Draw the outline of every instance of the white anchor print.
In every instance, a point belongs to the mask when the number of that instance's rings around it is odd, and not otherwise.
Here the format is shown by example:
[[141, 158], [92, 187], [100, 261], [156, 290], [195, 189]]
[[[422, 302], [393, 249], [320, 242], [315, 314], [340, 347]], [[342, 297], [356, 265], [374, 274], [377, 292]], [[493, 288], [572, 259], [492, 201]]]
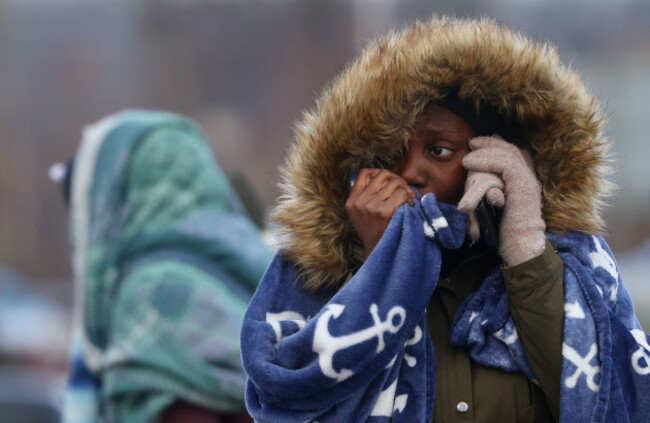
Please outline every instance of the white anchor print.
[[395, 411], [402, 412], [406, 406], [408, 398], [408, 394], [403, 394], [396, 397], [395, 395], [397, 386], [397, 379], [390, 386], [381, 392], [371, 412], [370, 416], [392, 417]]
[[[337, 304], [328, 304], [317, 321], [314, 336], [313, 349], [319, 356], [319, 364], [322, 372], [327, 376], [335, 379], [340, 382], [345, 380], [355, 374], [352, 370], [343, 368], [337, 372], [333, 367], [333, 357], [335, 353], [374, 338], [378, 337], [377, 353], [381, 352], [385, 347], [383, 332], [397, 333], [404, 324], [407, 312], [400, 306], [393, 306], [388, 313], [385, 321], [381, 321], [378, 314], [378, 308], [376, 304], [370, 305], [370, 312], [374, 321], [373, 325], [360, 331], [337, 337], [330, 334], [328, 327], [331, 318], [338, 318], [343, 313], [345, 306]], [[396, 325], [392, 322], [397, 316], [400, 320]]]
[[592, 345], [588, 353], [584, 358], [575, 350], [565, 343], [563, 343], [562, 355], [577, 367], [573, 375], [565, 379], [566, 387], [574, 389], [580, 376], [584, 373], [587, 385], [592, 391], [596, 392], [599, 390], [599, 386], [595, 381], [596, 375], [600, 372], [600, 368], [598, 365], [592, 366], [589, 364], [596, 355], [598, 349], [595, 343]]
[[[615, 263], [613, 259], [602, 246], [599, 240], [596, 236], [592, 236], [596, 248], [596, 252], [591, 252], [589, 255], [593, 268], [595, 269], [599, 267], [603, 268], [614, 280], [614, 282], [611, 287], [610, 297], [609, 301], [615, 301], [616, 299], [618, 288], [618, 277], [619, 275]], [[598, 288], [602, 296], [603, 294], [602, 289]]]
[[[405, 348], [417, 344], [422, 338], [422, 334], [423, 332], [421, 326], [416, 326], [413, 336], [408, 340], [407, 340], [405, 344]], [[404, 359], [409, 367], [415, 367], [417, 364], [417, 359], [405, 352], [404, 355]], [[393, 357], [393, 358], [384, 369], [389, 369], [393, 367], [397, 359], [398, 354]]]
[[[631, 332], [635, 339], [639, 345], [639, 349], [632, 354], [631, 359], [632, 365], [634, 370], [640, 375], [646, 375], [650, 374], [650, 346], [647, 341], [646, 335], [642, 330], [636, 329], [632, 329]], [[646, 364], [641, 366], [642, 361]]]
[[423, 226], [425, 237], [431, 240], [435, 238], [435, 233], [431, 226], [426, 222], [427, 221], [423, 222]]
[[[503, 342], [508, 345], [514, 344], [518, 339], [518, 334], [515, 328], [504, 327], [493, 333], [495, 337]], [[507, 332], [511, 332], [508, 335]]]
[[285, 311], [278, 313], [266, 313], [266, 322], [270, 324], [275, 332], [276, 338], [275, 348], [278, 349], [282, 336], [281, 326], [280, 322], [287, 321], [295, 323], [299, 329], [303, 329], [309, 319], [296, 312], [292, 311]]
[[[569, 318], [580, 319], [584, 319], [586, 316], [583, 310], [578, 301], [574, 301], [573, 303], [566, 303], [564, 308], [566, 317]], [[602, 296], [602, 291], [601, 294]]]
[[434, 218], [430, 223], [425, 221], [423, 224], [424, 231], [427, 238], [431, 239], [435, 238], [435, 235], [438, 230], [449, 226], [447, 220], [443, 217]]
[[[405, 343], [405, 347], [411, 346], [417, 344], [422, 338], [422, 330], [420, 326], [416, 326], [413, 336]], [[414, 367], [417, 363], [417, 358], [406, 353], [404, 355], [404, 359], [409, 367]]]

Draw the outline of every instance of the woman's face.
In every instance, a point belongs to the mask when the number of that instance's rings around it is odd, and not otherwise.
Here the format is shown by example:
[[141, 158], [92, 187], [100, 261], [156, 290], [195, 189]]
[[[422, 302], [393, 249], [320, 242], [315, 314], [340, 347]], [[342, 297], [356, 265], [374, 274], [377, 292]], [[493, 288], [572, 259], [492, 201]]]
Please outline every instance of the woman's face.
[[473, 130], [466, 121], [441, 106], [429, 104], [419, 116], [414, 127], [414, 134], [410, 140], [408, 153], [389, 169], [406, 180], [406, 182], [419, 190], [421, 194], [435, 193], [437, 201], [457, 205], [463, 194], [467, 171], [462, 165], [462, 159], [469, 151], [468, 140], [474, 136]]

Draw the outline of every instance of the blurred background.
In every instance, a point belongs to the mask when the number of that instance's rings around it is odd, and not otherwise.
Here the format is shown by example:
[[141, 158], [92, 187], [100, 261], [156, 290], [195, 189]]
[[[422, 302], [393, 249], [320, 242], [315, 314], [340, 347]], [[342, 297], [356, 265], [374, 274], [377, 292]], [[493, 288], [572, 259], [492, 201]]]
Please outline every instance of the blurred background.
[[190, 116], [203, 126], [224, 169], [245, 176], [265, 206], [271, 208], [276, 197], [277, 169], [291, 140], [291, 127], [302, 111], [313, 104], [315, 94], [351, 60], [368, 40], [389, 28], [428, 18], [433, 13], [472, 16], [489, 15], [512, 27], [557, 45], [563, 60], [578, 70], [604, 105], [610, 118], [606, 133], [613, 140], [618, 166], [611, 178], [620, 187], [605, 215], [609, 223], [608, 239], [646, 330], [650, 328], [650, 289], [646, 288], [650, 266], [650, 143], [646, 141], [650, 90], [650, 2], [639, 0], [489, 0], [254, 0], [0, 0], [0, 410], [1, 422], [56, 422], [64, 378], [72, 300], [72, 287], [66, 215], [59, 187], [48, 179], [49, 165], [72, 157], [78, 145], [83, 126], [124, 108], [164, 109]]

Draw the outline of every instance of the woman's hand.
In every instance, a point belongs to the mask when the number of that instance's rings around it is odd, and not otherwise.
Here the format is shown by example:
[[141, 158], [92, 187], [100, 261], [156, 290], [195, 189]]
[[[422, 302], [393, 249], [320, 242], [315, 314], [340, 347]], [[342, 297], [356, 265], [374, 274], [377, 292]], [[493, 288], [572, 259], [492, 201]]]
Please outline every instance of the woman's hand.
[[[498, 136], [473, 138], [469, 144], [472, 151], [463, 158], [463, 164], [470, 173], [483, 172], [492, 173], [501, 178], [505, 186], [504, 199], [504, 211], [499, 230], [499, 251], [500, 255], [508, 266], [514, 266], [537, 256], [543, 253], [546, 241], [545, 234], [545, 223], [542, 217], [542, 200], [541, 187], [533, 169], [531, 157], [528, 153], [505, 141]], [[465, 196], [469, 198], [476, 198], [480, 199], [484, 192], [472, 192], [486, 188], [491, 185], [470, 184]]]
[[366, 259], [369, 256], [383, 234], [393, 214], [398, 207], [407, 202], [412, 206], [416, 194], [406, 181], [399, 176], [385, 169], [375, 169], [365, 168], [360, 171], [355, 184], [345, 205], [345, 209], [356, 230], [364, 246]]

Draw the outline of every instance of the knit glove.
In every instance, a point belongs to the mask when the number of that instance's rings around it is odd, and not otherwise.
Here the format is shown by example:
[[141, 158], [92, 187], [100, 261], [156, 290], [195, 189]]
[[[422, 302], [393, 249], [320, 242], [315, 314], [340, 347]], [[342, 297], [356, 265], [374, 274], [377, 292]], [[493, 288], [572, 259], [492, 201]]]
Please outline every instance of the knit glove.
[[[471, 220], [473, 212], [481, 198], [486, 194], [489, 203], [497, 206], [503, 206], [503, 215], [499, 228], [499, 253], [507, 266], [513, 266], [538, 256], [545, 250], [545, 224], [542, 218], [542, 209], [541, 188], [532, 168], [532, 161], [528, 152], [523, 151], [497, 136], [479, 137], [470, 140], [469, 146], [472, 151], [463, 158], [463, 166], [469, 170], [465, 193], [459, 204], [459, 209], [469, 214]], [[478, 225], [474, 216], [475, 227], [470, 226], [470, 236], [474, 239], [478, 239]]]
[[480, 237], [480, 228], [478, 219], [475, 211], [478, 204], [485, 195], [489, 204], [498, 208], [503, 208], [505, 200], [504, 195], [504, 184], [501, 178], [494, 173], [469, 170], [468, 173], [465, 186], [465, 192], [458, 205], [458, 209], [469, 216], [468, 225], [468, 232], [472, 241], [477, 241]]

